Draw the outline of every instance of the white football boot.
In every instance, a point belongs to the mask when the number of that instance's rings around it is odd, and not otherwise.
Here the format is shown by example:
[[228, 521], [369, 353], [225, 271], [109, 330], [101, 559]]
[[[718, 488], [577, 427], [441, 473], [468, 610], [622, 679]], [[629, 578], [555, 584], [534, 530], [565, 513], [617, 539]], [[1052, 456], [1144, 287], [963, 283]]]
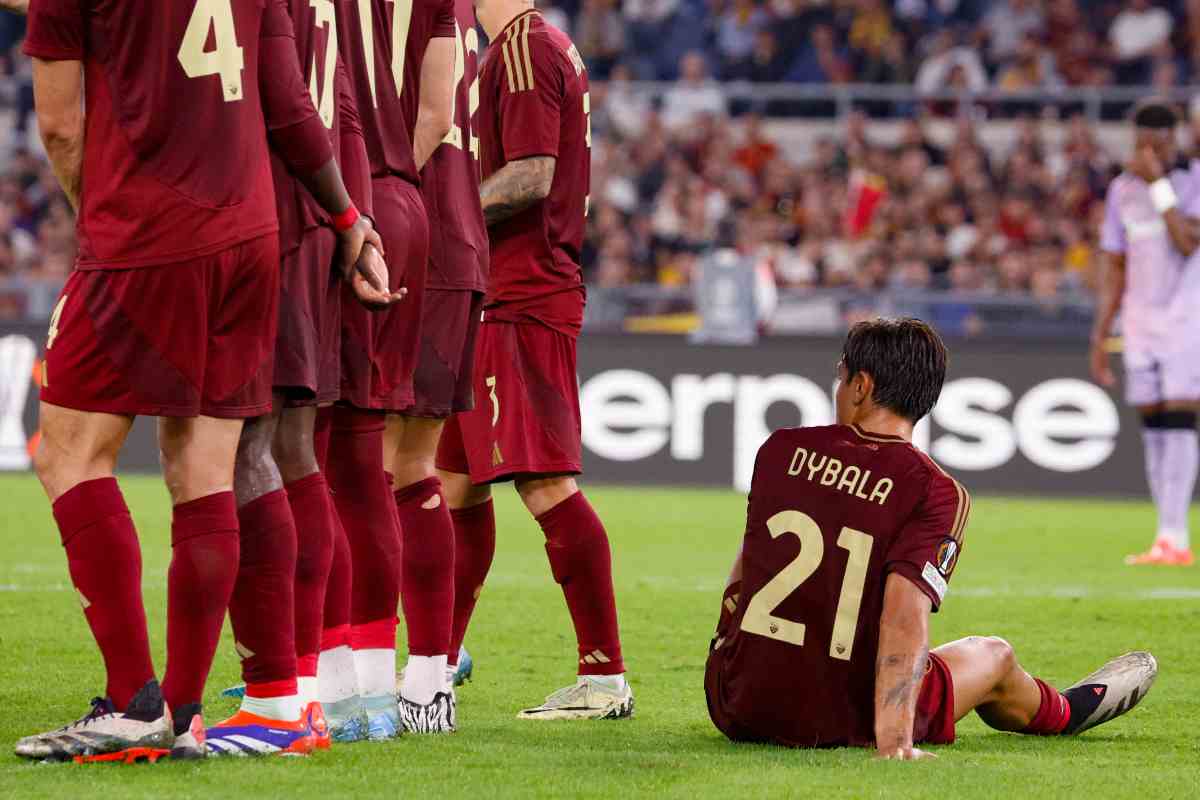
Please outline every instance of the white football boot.
[[1071, 709], [1070, 721], [1062, 734], [1074, 735], [1112, 720], [1132, 710], [1146, 695], [1154, 683], [1157, 675], [1157, 661], [1150, 653], [1137, 651], [1114, 658], [1093, 673], [1062, 692], [1069, 702]]
[[517, 719], [536, 720], [617, 719], [632, 717], [634, 711], [634, 700], [632, 691], [627, 681], [622, 680], [620, 690], [608, 685], [608, 681], [587, 676], [580, 676], [575, 684], [559, 690], [547, 697], [542, 705], [518, 712]]

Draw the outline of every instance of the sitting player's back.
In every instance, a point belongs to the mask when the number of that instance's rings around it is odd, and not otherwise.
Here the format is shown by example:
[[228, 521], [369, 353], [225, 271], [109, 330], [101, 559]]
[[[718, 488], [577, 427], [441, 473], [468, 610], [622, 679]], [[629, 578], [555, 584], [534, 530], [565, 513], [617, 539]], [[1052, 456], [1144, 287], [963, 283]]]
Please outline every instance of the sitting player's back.
[[896, 570], [920, 586], [937, 609], [960, 550], [969, 504], [967, 492], [921, 452], [903, 439], [865, 432], [851, 425], [784, 429], [771, 436], [758, 453], [750, 497], [742, 559], [743, 579], [729, 588], [715, 646], [724, 669], [716, 675], [710, 665], [710, 695], [715, 689], [733, 727], [732, 738], [767, 739], [798, 746], [864, 745], [874, 741], [874, 695], [876, 654], [886, 575]]

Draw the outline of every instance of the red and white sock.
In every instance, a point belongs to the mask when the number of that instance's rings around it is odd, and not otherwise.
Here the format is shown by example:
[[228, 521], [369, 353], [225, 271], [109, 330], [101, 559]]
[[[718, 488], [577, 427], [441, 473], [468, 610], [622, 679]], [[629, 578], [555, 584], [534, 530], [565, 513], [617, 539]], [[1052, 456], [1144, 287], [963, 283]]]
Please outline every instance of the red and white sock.
[[580, 676], [619, 675], [625, 672], [621, 651], [611, 569], [611, 553], [607, 536], [602, 523], [582, 492], [577, 492], [537, 518], [546, 538], [546, 550], [555, 579], [562, 587], [577, 637]]
[[327, 588], [333, 560], [334, 544], [332, 501], [323, 475], [318, 472], [285, 485], [289, 504], [296, 523], [297, 553], [294, 589], [295, 599], [295, 638], [298, 685], [303, 707], [317, 699], [316, 682]]
[[287, 494], [276, 489], [239, 508], [240, 536], [239, 570], [229, 610], [237, 651], [242, 659], [242, 675], [247, 687], [242, 709], [268, 718], [294, 722], [301, 715], [297, 690], [297, 666], [294, 630], [294, 591], [297, 556], [297, 532]]
[[350, 624], [360, 691], [364, 697], [395, 693], [395, 642], [400, 589], [401, 553], [400, 531], [390, 485], [385, 476], [382, 463], [384, 416], [340, 406], [334, 408], [331, 441], [326, 477], [332, 491], [337, 512], [349, 542], [352, 570]]
[[141, 591], [142, 561], [137, 533], [115, 477], [82, 482], [54, 501], [53, 510], [66, 554], [69, 572], [84, 613], [104, 660], [107, 676], [106, 693], [118, 710], [123, 710], [138, 691], [155, 676], [148, 643], [147, 626]]
[[422, 705], [432, 702], [435, 694], [445, 689], [444, 682], [454, 614], [454, 528], [439, 478], [431, 477], [393, 492], [402, 535], [402, 566], [401, 599], [407, 628], [409, 658], [405, 669], [401, 692], [406, 699]]

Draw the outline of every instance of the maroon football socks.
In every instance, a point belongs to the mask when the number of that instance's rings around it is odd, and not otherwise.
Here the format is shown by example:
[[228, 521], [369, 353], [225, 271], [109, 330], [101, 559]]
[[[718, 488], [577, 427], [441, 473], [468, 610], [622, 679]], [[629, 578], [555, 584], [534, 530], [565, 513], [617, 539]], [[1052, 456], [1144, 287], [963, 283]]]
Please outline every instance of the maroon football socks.
[[298, 676], [303, 677], [315, 677], [317, 673], [326, 591], [332, 564], [334, 544], [332, 525], [332, 503], [324, 477], [319, 471], [286, 485], [285, 489], [295, 522], [297, 537], [297, 554], [294, 589], [295, 618], [295, 640]]
[[141, 593], [141, 555], [135, 528], [115, 478], [109, 477], [80, 483], [54, 501], [53, 511], [67, 556], [69, 572], [88, 623], [101, 652], [107, 672], [107, 695], [117, 710], [124, 710], [139, 689], [155, 676], [148, 643], [146, 618]]
[[294, 619], [294, 587], [297, 559], [297, 533], [287, 495], [283, 490], [274, 490], [248, 503], [239, 510], [240, 534], [240, 558], [238, 575], [229, 609], [236, 649], [242, 660], [242, 672], [247, 696], [265, 698], [296, 694], [296, 651], [293, 626], [279, 622]]
[[555, 580], [561, 585], [576, 632], [579, 651], [579, 675], [617, 675], [625, 672], [621, 654], [615, 601], [612, 581], [611, 554], [608, 539], [602, 523], [582, 493], [577, 492], [537, 518], [546, 538], [546, 550]]
[[172, 527], [173, 554], [168, 572], [167, 663], [162, 689], [164, 698], [172, 709], [201, 701], [204, 687], [213, 659], [239, 568], [239, 525], [235, 499], [232, 492], [221, 492], [174, 506]]
[[1034, 680], [1037, 684], [1041, 692], [1041, 700], [1039, 709], [1029, 724], [1021, 733], [1035, 735], [1057, 735], [1063, 732], [1070, 720], [1071, 712], [1070, 705], [1066, 697], [1045, 682], [1035, 677]]
[[493, 500], [489, 499], [484, 503], [451, 511], [454, 529], [454, 608], [451, 638], [448, 651], [448, 663], [454, 665], [458, 664], [458, 653], [463, 643], [468, 625], [494, 558], [496, 543], [496, 529]]
[[[335, 407], [332, 425], [333, 431], [326, 476], [332, 490], [336, 510], [347, 536], [351, 555], [352, 573], [350, 622], [353, 649], [395, 649], [396, 612], [399, 604], [401, 564], [401, 544], [395, 505], [382, 463], [384, 415], [344, 407]], [[380, 688], [365, 685], [364, 690]]]
[[431, 477], [395, 491], [394, 496], [403, 541], [401, 596], [408, 634], [408, 650], [410, 655], [437, 656], [448, 653], [454, 614], [454, 526], [438, 477]]

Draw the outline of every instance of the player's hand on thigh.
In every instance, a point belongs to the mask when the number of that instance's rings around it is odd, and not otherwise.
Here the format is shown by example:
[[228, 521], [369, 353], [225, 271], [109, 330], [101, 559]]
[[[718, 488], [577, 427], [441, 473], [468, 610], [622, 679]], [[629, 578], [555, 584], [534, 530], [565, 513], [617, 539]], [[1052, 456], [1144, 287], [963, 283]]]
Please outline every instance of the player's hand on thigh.
[[935, 753], [928, 751], [922, 750], [914, 746], [903, 747], [887, 752], [878, 752], [876, 757], [880, 760], [915, 761], [915, 760], [934, 759], [938, 757]]
[[372, 246], [364, 246], [349, 279], [356, 296], [361, 304], [371, 310], [379, 310], [403, 299], [408, 291], [402, 287], [395, 292], [388, 292], [389, 275], [387, 266], [382, 257], [381, 251]]

